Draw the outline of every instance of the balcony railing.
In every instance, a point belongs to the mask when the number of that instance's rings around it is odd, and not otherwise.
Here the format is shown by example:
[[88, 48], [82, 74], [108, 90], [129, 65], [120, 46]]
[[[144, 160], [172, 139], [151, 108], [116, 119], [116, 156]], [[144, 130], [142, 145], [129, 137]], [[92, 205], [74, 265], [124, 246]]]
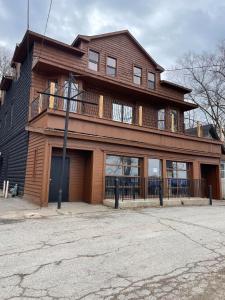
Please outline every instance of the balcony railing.
[[[70, 100], [70, 109], [69, 109], [71, 113], [76, 113], [86, 115], [94, 116], [98, 116], [99, 110], [98, 108], [99, 104], [99, 95], [96, 93], [83, 91], [82, 93], [77, 96], [72, 100]], [[41, 94], [31, 104], [31, 120], [37, 116], [48, 109], [56, 110], [61, 111], [66, 111], [67, 107], [68, 100], [64, 98], [45, 95], [50, 93], [50, 89], [43, 91], [47, 94]], [[72, 89], [71, 94], [74, 95], [78, 94], [77, 90]]]
[[199, 197], [203, 198], [207, 197], [207, 190], [208, 192], [206, 181], [203, 179], [193, 179], [171, 178], [159, 179], [146, 177], [146, 178], [141, 177], [119, 176], [105, 176], [105, 199], [114, 199], [115, 195], [115, 180], [118, 179], [119, 189], [119, 198], [122, 200], [149, 199], [150, 198], [159, 198], [160, 192], [162, 193], [163, 197], [168, 199], [173, 198]]
[[[201, 132], [200, 127], [198, 127], [195, 134], [191, 133], [185, 133], [185, 127], [182, 118], [178, 117], [176, 120], [171, 112], [164, 112], [164, 119], [158, 120], [156, 111], [152, 111], [151, 108], [139, 105], [127, 103], [121, 101], [117, 101], [113, 98], [109, 96], [104, 96], [99, 93], [91, 91], [83, 91], [83, 92], [70, 101], [70, 112], [73, 113], [96, 117], [102, 119], [106, 119], [130, 125], [136, 125], [148, 128], [157, 129], [161, 131], [165, 131], [190, 135], [201, 136]], [[67, 104], [67, 100], [62, 97], [66, 95], [65, 90], [54, 87], [51, 86], [31, 103], [30, 116], [31, 120], [48, 109], [60, 111], [66, 111]], [[75, 95], [79, 93], [78, 90], [72, 89], [70, 94]], [[48, 93], [54, 94], [58, 96], [49, 96]]]

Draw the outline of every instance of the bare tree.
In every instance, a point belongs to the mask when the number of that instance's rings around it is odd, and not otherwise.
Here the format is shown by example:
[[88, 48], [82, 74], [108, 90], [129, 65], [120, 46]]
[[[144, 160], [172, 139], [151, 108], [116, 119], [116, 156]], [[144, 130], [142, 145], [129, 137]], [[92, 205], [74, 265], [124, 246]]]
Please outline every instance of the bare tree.
[[11, 73], [11, 68], [10, 64], [11, 60], [11, 55], [9, 51], [3, 47], [0, 47], [0, 81], [1, 79], [4, 75], [10, 75]]
[[191, 88], [192, 90], [188, 97], [190, 101], [199, 105], [199, 109], [198, 115], [203, 123], [213, 124], [218, 131], [223, 130], [224, 132], [225, 118], [225, 42], [222, 42], [213, 53], [202, 52], [202, 54], [190, 53], [185, 54], [178, 62], [173, 73], [173, 78], [180, 83]]

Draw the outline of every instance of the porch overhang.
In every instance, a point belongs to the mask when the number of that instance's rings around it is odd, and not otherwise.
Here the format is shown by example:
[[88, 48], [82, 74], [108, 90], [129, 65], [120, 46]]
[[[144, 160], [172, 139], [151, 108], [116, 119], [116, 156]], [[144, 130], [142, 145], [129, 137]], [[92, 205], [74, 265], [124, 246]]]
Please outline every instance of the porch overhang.
[[71, 72], [75, 74], [82, 79], [84, 83], [86, 82], [90, 84], [96, 85], [104, 91], [104, 89], [110, 90], [115, 92], [115, 90], [121, 95], [128, 96], [135, 98], [140, 99], [149, 103], [155, 104], [166, 105], [170, 104], [180, 108], [183, 111], [188, 111], [194, 109], [198, 107], [197, 105], [192, 103], [175, 99], [163, 94], [153, 90], [149, 91], [145, 89], [140, 87], [136, 87], [131, 84], [116, 81], [115, 79], [93, 73], [93, 72], [86, 71], [76, 68], [72, 68], [69, 66], [57, 64], [53, 61], [42, 59], [44, 58], [40, 58], [33, 62], [33, 69], [40, 72], [44, 72], [47, 74], [58, 74], [56, 73], [68, 74]]

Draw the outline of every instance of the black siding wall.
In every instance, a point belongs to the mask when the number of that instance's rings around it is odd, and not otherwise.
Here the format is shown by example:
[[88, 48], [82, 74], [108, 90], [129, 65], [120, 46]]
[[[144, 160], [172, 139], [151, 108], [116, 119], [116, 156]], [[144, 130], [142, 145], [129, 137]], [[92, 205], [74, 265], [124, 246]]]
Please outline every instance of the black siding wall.
[[2, 159], [0, 163], [0, 186], [2, 186], [4, 180], [9, 180], [11, 187], [17, 183], [19, 188], [19, 194], [23, 194], [25, 177], [27, 153], [28, 147], [28, 132], [24, 129], [28, 122], [29, 106], [29, 100], [31, 80], [31, 53], [28, 58], [24, 62], [21, 67], [20, 79], [13, 81], [9, 89], [6, 93], [4, 103], [0, 109], [0, 120], [1, 124], [0, 131], [0, 149]]

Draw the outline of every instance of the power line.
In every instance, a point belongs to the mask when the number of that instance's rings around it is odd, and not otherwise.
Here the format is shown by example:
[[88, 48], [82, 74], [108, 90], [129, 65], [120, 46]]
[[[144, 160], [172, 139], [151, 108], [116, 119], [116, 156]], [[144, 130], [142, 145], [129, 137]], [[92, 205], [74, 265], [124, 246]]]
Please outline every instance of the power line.
[[[27, 0], [27, 32], [29, 31], [30, 23], [30, 2], [31, 1]], [[28, 65], [29, 63], [30, 56], [29, 53], [29, 33], [27, 36], [27, 55]]]
[[30, 4], [29, 0], [27, 0], [27, 32], [29, 30], [30, 22], [29, 23], [30, 13]]
[[46, 34], [48, 23], [51, 11], [52, 5], [53, 0], [50, 0], [49, 9], [48, 8], [48, 13], [45, 26], [44, 31], [43, 37], [42, 39], [41, 48], [40, 50], [38, 59], [40, 59], [42, 53], [44, 42], [44, 41]]
[[166, 69], [163, 71], [173, 71], [188, 70], [199, 69], [203, 68], [216, 67], [223, 67], [220, 65], [208, 65], [204, 66], [200, 66], [188, 67], [176, 68], [170, 69]]

